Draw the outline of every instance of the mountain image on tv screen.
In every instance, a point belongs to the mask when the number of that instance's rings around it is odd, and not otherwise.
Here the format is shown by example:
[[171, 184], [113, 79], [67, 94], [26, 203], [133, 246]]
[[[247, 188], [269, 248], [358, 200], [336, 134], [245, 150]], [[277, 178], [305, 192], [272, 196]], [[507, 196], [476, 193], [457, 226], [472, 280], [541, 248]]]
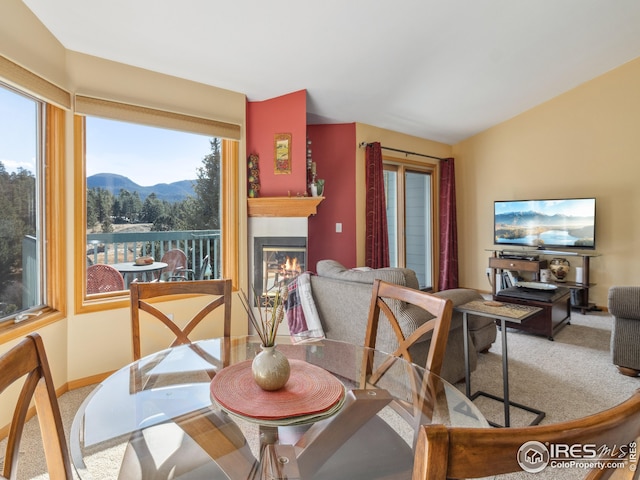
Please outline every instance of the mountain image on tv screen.
[[595, 248], [595, 198], [588, 199], [531, 200], [521, 201], [495, 201], [494, 206], [494, 238], [495, 244], [528, 246], [540, 248], [562, 247], [571, 248]]

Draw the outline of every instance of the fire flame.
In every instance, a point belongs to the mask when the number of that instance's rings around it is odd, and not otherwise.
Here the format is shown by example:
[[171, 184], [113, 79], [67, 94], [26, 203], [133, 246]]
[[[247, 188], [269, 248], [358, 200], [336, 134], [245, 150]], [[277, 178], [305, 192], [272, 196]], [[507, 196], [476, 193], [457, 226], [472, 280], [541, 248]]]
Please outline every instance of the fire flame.
[[281, 267], [281, 272], [285, 275], [293, 276], [301, 273], [301, 267], [298, 262], [298, 259], [294, 257], [294, 258], [287, 257], [285, 263]]

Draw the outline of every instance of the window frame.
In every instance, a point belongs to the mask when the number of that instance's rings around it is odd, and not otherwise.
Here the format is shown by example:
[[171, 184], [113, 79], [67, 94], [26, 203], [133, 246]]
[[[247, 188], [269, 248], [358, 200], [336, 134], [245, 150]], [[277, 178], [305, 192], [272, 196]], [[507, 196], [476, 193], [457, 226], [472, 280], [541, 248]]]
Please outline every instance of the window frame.
[[[86, 123], [84, 114], [75, 113], [73, 121], [74, 129], [74, 185], [75, 197], [74, 212], [75, 224], [82, 227], [74, 230], [75, 236], [74, 245], [75, 313], [87, 313], [115, 308], [124, 308], [129, 306], [129, 291], [87, 295], [86, 288], [86, 271], [87, 267], [84, 253], [86, 242], [86, 199], [86, 140], [85, 133]], [[222, 274], [223, 278], [231, 278], [234, 290], [238, 289], [239, 254], [238, 245], [238, 196], [237, 192], [239, 141], [218, 137], [222, 139], [221, 152], [221, 172], [223, 178], [221, 194], [222, 203], [221, 212]], [[144, 114], [154, 111], [145, 108]], [[140, 124], [150, 124], [146, 120]]]
[[7, 83], [9, 87], [40, 102], [42, 119], [38, 147], [41, 151], [39, 168], [41, 173], [37, 180], [37, 186], [40, 190], [42, 197], [38, 207], [45, 216], [41, 221], [43, 236], [44, 267], [41, 278], [44, 304], [40, 307], [33, 308], [29, 312], [37, 314], [17, 323], [6, 320], [0, 326], [0, 343], [5, 343], [24, 336], [33, 331], [60, 320], [66, 316], [67, 308], [65, 292], [66, 280], [66, 258], [64, 237], [66, 202], [64, 183], [65, 169], [66, 111], [31, 93], [18, 86]]

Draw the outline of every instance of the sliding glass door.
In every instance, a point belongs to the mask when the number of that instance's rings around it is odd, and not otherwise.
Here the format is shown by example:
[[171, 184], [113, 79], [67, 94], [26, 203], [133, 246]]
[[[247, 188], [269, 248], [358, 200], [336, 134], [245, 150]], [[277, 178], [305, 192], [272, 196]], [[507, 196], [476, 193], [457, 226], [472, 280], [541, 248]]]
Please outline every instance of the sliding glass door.
[[429, 290], [433, 288], [433, 267], [434, 263], [433, 232], [433, 214], [434, 194], [432, 169], [414, 165], [392, 164], [385, 164], [385, 190], [387, 205], [387, 220], [388, 224], [390, 257], [391, 266], [410, 268], [416, 272], [421, 289]]

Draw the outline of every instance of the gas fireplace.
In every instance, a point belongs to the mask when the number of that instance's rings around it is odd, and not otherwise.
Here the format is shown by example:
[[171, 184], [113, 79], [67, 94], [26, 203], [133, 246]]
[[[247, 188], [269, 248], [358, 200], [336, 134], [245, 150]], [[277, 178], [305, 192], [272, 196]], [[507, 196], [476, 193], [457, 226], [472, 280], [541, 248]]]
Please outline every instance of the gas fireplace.
[[256, 295], [260, 296], [264, 295], [271, 296], [275, 295], [276, 287], [284, 282], [287, 283], [306, 270], [306, 237], [254, 237], [254, 287]]

